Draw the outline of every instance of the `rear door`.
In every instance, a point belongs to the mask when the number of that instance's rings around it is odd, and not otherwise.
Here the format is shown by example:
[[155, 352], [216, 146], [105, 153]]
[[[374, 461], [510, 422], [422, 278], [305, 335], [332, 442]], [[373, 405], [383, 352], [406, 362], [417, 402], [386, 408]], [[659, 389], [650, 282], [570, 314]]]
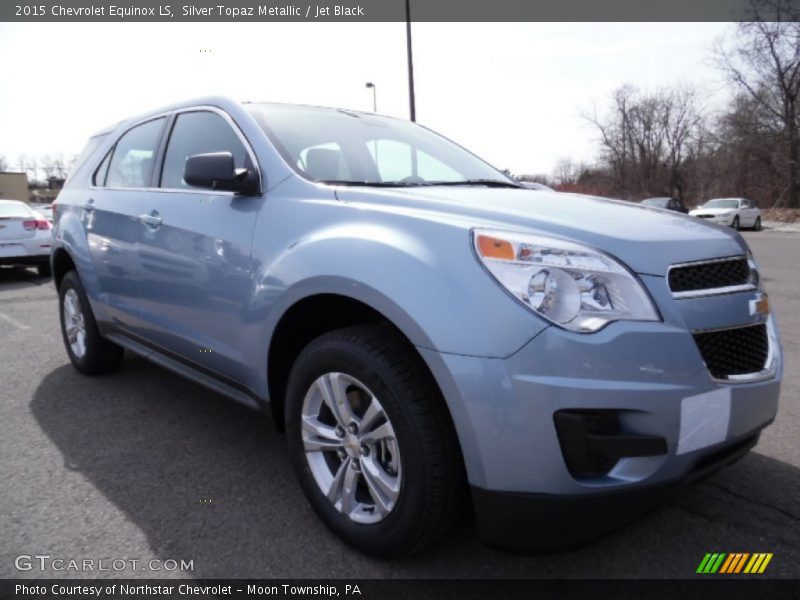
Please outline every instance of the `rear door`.
[[96, 278], [93, 289], [97, 290], [98, 298], [104, 305], [106, 318], [131, 330], [140, 330], [138, 302], [140, 277], [137, 237], [144, 226], [139, 219], [151, 203], [148, 198], [158, 148], [168, 119], [164, 116], [147, 120], [126, 130], [107, 153], [92, 176], [92, 186], [86, 191], [80, 208]]
[[226, 113], [213, 108], [181, 110], [174, 116], [160, 170], [159, 189], [142, 208], [151, 218], [149, 224], [139, 229], [137, 240], [141, 265], [140, 306], [146, 326], [145, 336], [151, 344], [216, 373], [235, 379], [243, 375], [240, 335], [248, 323], [252, 290], [251, 241], [262, 197], [243, 197], [230, 192], [191, 188], [183, 181], [183, 169], [188, 156], [213, 152], [231, 152], [236, 168], [256, 169], [255, 156], [238, 128]]

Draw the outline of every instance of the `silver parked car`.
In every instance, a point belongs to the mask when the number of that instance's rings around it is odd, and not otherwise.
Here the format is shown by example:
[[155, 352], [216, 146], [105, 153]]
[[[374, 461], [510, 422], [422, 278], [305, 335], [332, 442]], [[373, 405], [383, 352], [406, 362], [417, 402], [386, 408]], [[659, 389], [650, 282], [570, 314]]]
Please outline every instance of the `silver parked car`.
[[415, 123], [347, 110], [275, 104], [241, 104], [222, 98], [204, 98], [139, 115], [93, 136], [56, 202], [52, 262], [66, 352], [78, 371], [91, 375], [116, 369], [126, 349], [255, 409], [267, 411], [286, 430], [290, 459], [310, 504], [329, 528], [359, 550], [382, 557], [415, 553], [443, 536], [471, 502], [481, 538], [496, 545], [521, 548], [566, 546], [614, 531], [667, 499], [674, 489], [745, 455], [776, 414], [783, 364], [778, 332], [754, 258], [740, 234], [684, 216], [599, 198], [528, 190], [461, 147]]
[[50, 222], [41, 214], [31, 209], [25, 202], [14, 200], [0, 200], [0, 265], [20, 267], [35, 266], [42, 277], [50, 274], [50, 254], [52, 234]]
[[721, 198], [710, 200], [688, 213], [695, 217], [705, 219], [717, 224], [729, 226], [735, 229], [751, 228], [757, 231], [762, 229], [761, 212], [752, 201], [742, 198]]

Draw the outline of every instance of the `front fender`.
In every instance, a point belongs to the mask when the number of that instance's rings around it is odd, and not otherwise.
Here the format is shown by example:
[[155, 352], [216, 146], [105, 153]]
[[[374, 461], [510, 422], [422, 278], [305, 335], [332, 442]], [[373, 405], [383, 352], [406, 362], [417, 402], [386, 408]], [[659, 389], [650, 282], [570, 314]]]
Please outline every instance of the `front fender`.
[[[390, 319], [416, 346], [440, 352], [483, 357], [507, 357], [515, 352], [548, 325], [511, 299], [484, 270], [472, 254], [469, 230], [455, 225], [421, 220], [410, 223], [396, 223], [400, 216], [380, 215], [380, 221], [374, 214], [339, 204], [317, 216], [313, 210], [303, 212], [305, 226], [316, 217], [324, 224], [292, 240], [290, 231], [276, 229], [266, 232], [264, 237], [276, 251], [256, 257], [257, 270], [254, 283], [256, 313], [264, 316], [264, 347], [281, 316], [297, 301], [315, 294], [339, 294], [361, 301]], [[279, 223], [296, 222], [296, 218], [274, 220]]]

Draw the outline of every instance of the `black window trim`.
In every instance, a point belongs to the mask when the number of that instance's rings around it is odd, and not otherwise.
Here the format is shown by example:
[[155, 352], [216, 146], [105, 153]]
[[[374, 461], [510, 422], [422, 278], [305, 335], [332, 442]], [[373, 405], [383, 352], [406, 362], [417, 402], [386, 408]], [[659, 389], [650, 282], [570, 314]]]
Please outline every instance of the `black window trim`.
[[[105, 183], [107, 179], [108, 172], [115, 148], [116, 148], [116, 142], [103, 154], [102, 158], [92, 174], [91, 179], [92, 185], [99, 188], [105, 188]], [[105, 163], [108, 157], [108, 163], [102, 183], [98, 184], [97, 181], [97, 176], [101, 168]]]
[[[163, 188], [159, 187], [167, 143], [176, 119], [180, 114], [188, 112], [213, 112], [219, 115], [229, 124], [244, 146], [249, 156], [258, 177], [259, 185], [258, 196], [264, 193], [264, 181], [257, 157], [247, 137], [233, 118], [225, 111], [217, 107], [208, 105], [197, 105], [148, 116], [133, 123], [117, 136], [109, 149], [95, 167], [89, 184], [89, 189], [120, 191], [141, 191], [171, 193], [191, 193], [221, 196], [222, 195], [235, 196], [238, 192], [215, 190], [207, 190], [199, 188]], [[165, 122], [156, 147], [156, 153], [148, 187], [113, 187], [95, 185], [94, 176], [108, 153], [112, 153], [111, 160], [120, 139], [133, 129], [148, 122], [156, 120], [164, 117]]]

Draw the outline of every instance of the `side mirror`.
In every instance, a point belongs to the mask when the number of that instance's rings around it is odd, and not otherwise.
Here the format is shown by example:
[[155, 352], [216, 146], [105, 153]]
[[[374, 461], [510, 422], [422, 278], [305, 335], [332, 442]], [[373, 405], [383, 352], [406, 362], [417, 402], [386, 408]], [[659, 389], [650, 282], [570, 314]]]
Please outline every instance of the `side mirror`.
[[232, 191], [246, 195], [254, 195], [259, 193], [258, 177], [254, 171], [247, 169], [235, 169], [233, 156], [229, 151], [194, 155], [187, 157], [184, 169], [183, 179], [190, 186], [227, 191]]

